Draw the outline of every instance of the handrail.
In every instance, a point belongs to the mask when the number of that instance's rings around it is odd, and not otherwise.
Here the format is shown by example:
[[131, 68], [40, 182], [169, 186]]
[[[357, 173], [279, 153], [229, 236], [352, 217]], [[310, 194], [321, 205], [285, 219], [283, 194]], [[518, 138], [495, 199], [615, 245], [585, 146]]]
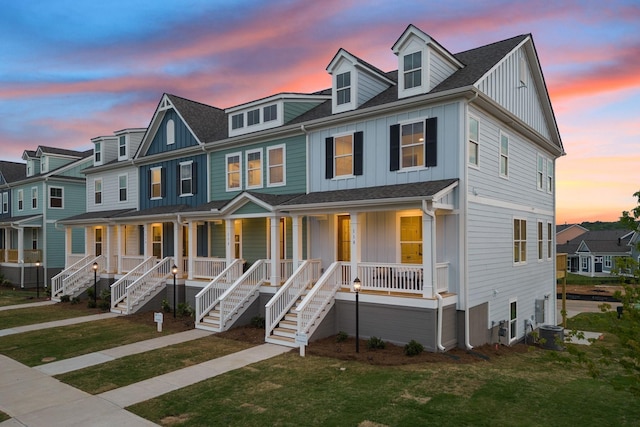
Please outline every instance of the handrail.
[[72, 264], [56, 275], [52, 277], [51, 282], [51, 297], [55, 299], [63, 289], [63, 280], [68, 276], [80, 268], [85, 265], [86, 261], [94, 257], [92, 255], [87, 255]]
[[131, 271], [115, 282], [110, 286], [111, 290], [111, 307], [113, 308], [127, 297], [126, 292], [128, 286], [143, 275], [147, 271], [156, 264], [157, 260], [156, 256], [150, 256], [139, 264], [133, 269]]
[[220, 329], [225, 331], [225, 325], [231, 318], [245, 303], [249, 302], [251, 296], [255, 294], [263, 283], [267, 280], [269, 273], [269, 265], [266, 260], [260, 259], [255, 262], [238, 280], [221, 295], [219, 299], [220, 307]]
[[223, 292], [237, 280], [242, 275], [242, 260], [236, 258], [199, 292], [195, 296], [196, 313], [195, 322], [197, 324], [214, 308]]
[[269, 337], [277, 325], [282, 320], [298, 298], [302, 295], [309, 285], [313, 284], [320, 276], [321, 259], [305, 260], [281, 287], [265, 306], [265, 336]]
[[203, 257], [195, 257], [193, 260], [193, 272], [192, 270], [191, 275], [194, 279], [203, 278], [212, 280], [219, 276], [226, 267], [227, 262], [225, 258]]
[[334, 262], [326, 271], [296, 309], [297, 319], [297, 332], [307, 334], [309, 337], [319, 325], [318, 319], [324, 310], [325, 314], [335, 301], [335, 295], [340, 288], [345, 279], [343, 276], [342, 262]]
[[131, 313], [131, 308], [136, 304], [143, 299], [156, 287], [158, 283], [167, 279], [172, 273], [172, 265], [174, 262], [172, 257], [165, 257], [135, 281], [127, 286], [126, 291], [126, 314]]
[[62, 295], [71, 295], [90, 279], [93, 272], [94, 272], [93, 266], [96, 262], [98, 266], [97, 272], [102, 272], [105, 267], [105, 260], [103, 254], [91, 259], [83, 266], [63, 279]]

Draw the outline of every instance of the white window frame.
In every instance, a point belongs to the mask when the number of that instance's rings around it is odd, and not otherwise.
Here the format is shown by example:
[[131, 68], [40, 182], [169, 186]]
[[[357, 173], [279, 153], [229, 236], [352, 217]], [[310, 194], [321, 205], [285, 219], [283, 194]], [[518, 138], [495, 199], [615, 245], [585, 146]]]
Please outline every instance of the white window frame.
[[45, 173], [48, 172], [48, 157], [44, 156], [42, 158], [41, 156], [40, 167], [40, 171], [41, 173]]
[[[128, 200], [128, 175], [126, 174], [122, 174], [118, 175], [118, 202], [120, 203], [127, 202]], [[122, 190], [126, 191], [125, 192], [124, 194], [125, 196], [124, 201], [122, 198]], [[122, 185], [122, 178], [124, 178], [124, 188]]]
[[[405, 244], [418, 244], [422, 247], [424, 235], [424, 230], [422, 220], [422, 215], [420, 211], [405, 211], [397, 215], [397, 250], [396, 263], [403, 263], [402, 256], [402, 246]], [[419, 240], [402, 240], [402, 218], [406, 218], [409, 217], [421, 217], [420, 227], [421, 235]], [[422, 251], [422, 259], [415, 263], [404, 263], [409, 265], [416, 264], [418, 265], [423, 263], [424, 257], [424, 249], [425, 248], [421, 247]]]
[[24, 190], [22, 189], [18, 189], [17, 192], [17, 210], [19, 211], [23, 211], [24, 209]]
[[[476, 117], [469, 115], [468, 126], [468, 164], [473, 167], [478, 168], [479, 166], [479, 148], [480, 126], [480, 121]], [[477, 124], [477, 134], [475, 140], [472, 138], [471, 125], [472, 120]], [[472, 161], [471, 156], [472, 150], [475, 151], [475, 162]]]
[[[516, 341], [518, 337], [518, 303], [517, 298], [513, 298], [509, 300], [508, 313], [508, 329], [509, 343]], [[515, 303], [515, 317], [512, 312], [512, 307]]]
[[547, 259], [550, 260], [552, 259], [553, 251], [553, 226], [552, 222], [547, 222]]
[[102, 150], [103, 144], [99, 141], [94, 143], [94, 164], [96, 165], [100, 165], [103, 163], [102, 156]]
[[31, 194], [32, 204], [31, 208], [34, 210], [38, 209], [38, 187], [32, 187], [31, 190]]
[[[149, 197], [150, 195], [150, 200], [157, 200], [162, 199], [162, 167], [160, 166], [150, 168], [150, 192]], [[154, 180], [154, 171], [159, 171], [159, 179], [156, 183]], [[154, 196], [154, 187], [157, 186], [158, 190], [158, 196]]]
[[[403, 66], [403, 90], [414, 90], [423, 86], [423, 70], [424, 66], [423, 55], [424, 57], [422, 50], [418, 50], [416, 51], [404, 54], [402, 58]], [[417, 54], [420, 54], [420, 66], [407, 69], [406, 67], [406, 61], [407, 57], [411, 56], [412, 57]], [[407, 84], [407, 75], [418, 75], [420, 79], [420, 83], [409, 86]]]
[[[279, 144], [271, 147], [267, 147], [267, 187], [273, 187], [282, 186], [286, 185], [286, 144]], [[282, 167], [282, 182], [273, 182], [272, 178], [271, 169], [277, 167]], [[282, 150], [282, 163], [278, 164], [271, 164], [271, 152], [276, 150]]]
[[[49, 192], [48, 190], [49, 195], [48, 200], [48, 207], [51, 209], [64, 209], [64, 187], [56, 186], [49, 186]], [[52, 206], [52, 201], [53, 199], [52, 194], [52, 190], [59, 190], [57, 189], [61, 190], [59, 200], [60, 198], [60, 202], [61, 206]], [[58, 198], [57, 196], [56, 199]]]
[[[97, 205], [102, 205], [103, 203], [103, 182], [102, 178], [98, 178], [94, 180], [94, 204]], [[99, 186], [99, 190], [98, 192], [98, 188]], [[98, 198], [99, 196], [99, 200], [98, 202]]]
[[[515, 217], [514, 216], [512, 224], [512, 240], [513, 242], [512, 255], [513, 265], [523, 265], [527, 263], [528, 254], [527, 253], [527, 221], [525, 218]], [[519, 224], [519, 228], [520, 232], [516, 237], [516, 222], [520, 223]], [[522, 256], [524, 249], [524, 257]], [[524, 230], [524, 236], [522, 231]]]
[[[346, 71], [336, 75], [336, 105], [339, 106], [351, 104], [352, 100], [353, 91], [352, 90], [353, 86], [352, 81], [351, 70]], [[343, 83], [341, 87], [339, 81], [340, 77], [345, 75], [347, 73], [349, 80], [348, 85]], [[348, 99], [344, 99], [340, 102], [340, 93], [344, 93], [348, 95]], [[341, 79], [344, 81], [344, 78]]]
[[[163, 228], [161, 224], [151, 224], [151, 256], [156, 256], [161, 259], [163, 254]], [[159, 230], [159, 240], [156, 240], [156, 236], [154, 232], [155, 230]], [[159, 257], [154, 254], [154, 250], [157, 245]]]
[[[399, 171], [407, 171], [409, 170], [424, 169], [425, 167], [426, 139], [426, 127], [425, 122], [427, 118], [423, 117], [421, 118], [415, 119], [399, 122], [400, 127], [399, 156]], [[403, 128], [410, 125], [415, 125], [417, 124], [421, 124], [423, 129], [422, 130], [422, 141], [415, 142], [406, 146], [402, 144]], [[417, 165], [413, 166], [404, 166], [403, 159], [403, 149], [418, 146], [422, 146], [422, 164]]]
[[536, 174], [537, 182], [537, 189], [540, 191], [544, 191], [545, 187], [545, 180], [544, 167], [546, 163], [546, 161], [544, 157], [540, 154], [538, 154], [537, 157], [537, 170]]
[[[254, 149], [245, 151], [245, 162], [246, 166], [245, 171], [245, 180], [247, 189], [254, 189], [263, 187], [263, 151], [260, 147], [260, 149]], [[259, 168], [251, 168], [250, 163], [249, 156], [256, 153], [259, 154]], [[257, 170], [259, 173], [259, 183], [252, 184], [250, 178], [250, 173]]]
[[8, 213], [9, 211], [9, 192], [3, 192], [2, 195], [2, 213]]
[[[127, 138], [125, 135], [121, 135], [118, 139], [118, 160], [126, 160], [128, 157], [128, 149]], [[124, 154], [122, 154], [122, 150], [124, 147]]]
[[[193, 161], [179, 162], [180, 170], [180, 176], [178, 177], [180, 182], [180, 197], [191, 196], [193, 195]], [[189, 187], [190, 191], [185, 193], [183, 190], [183, 181], [189, 181]], [[186, 168], [188, 165], [189, 177], [187, 178], [183, 178], [182, 173], [184, 167]]]
[[547, 193], [552, 194], [553, 192], [554, 169], [554, 163], [551, 159], [547, 159]]
[[545, 232], [544, 225], [543, 221], [538, 220], [537, 223], [537, 243], [538, 261], [541, 262], [544, 260]]
[[175, 144], [175, 123], [173, 119], [168, 119], [166, 123], [165, 129], [166, 133], [166, 143], [167, 145], [171, 145]]
[[612, 268], [613, 264], [613, 258], [615, 258], [611, 255], [605, 255], [604, 258], [603, 263], [603, 267], [609, 269], [609, 270]]
[[[354, 167], [354, 133], [341, 133], [333, 136], [333, 162], [334, 174], [333, 179], [341, 179], [353, 177]], [[347, 137], [351, 137], [351, 152], [347, 154], [337, 155], [337, 144], [338, 140]], [[351, 169], [350, 173], [344, 174], [338, 174], [338, 159], [348, 158], [346, 157], [351, 157]]]
[[[499, 171], [500, 177], [504, 178], [508, 178], [509, 174], [509, 164], [510, 138], [508, 134], [500, 130], [499, 141], [499, 149], [500, 153], [499, 162]], [[503, 137], [506, 141], [506, 151], [503, 145]], [[504, 167], [502, 166], [504, 161]]]
[[[261, 113], [260, 115], [261, 109], [258, 108], [247, 111], [247, 126], [251, 126], [258, 125], [261, 123], [260, 116], [261, 118]], [[253, 117], [251, 116], [256, 116], [257, 114], [257, 117]]]
[[[232, 130], [240, 129], [244, 128], [244, 113], [239, 113], [231, 116], [231, 126]], [[237, 121], [238, 123], [235, 122]]]
[[[262, 116], [263, 114], [263, 122], [267, 122], [277, 120], [278, 116], [278, 111], [277, 104], [274, 104], [263, 107]], [[267, 115], [267, 111], [269, 111], [269, 115]], [[274, 112], [273, 114], [272, 116], [272, 112]]]
[[[230, 153], [225, 156], [225, 183], [226, 191], [238, 191], [242, 190], [242, 152], [233, 152], [235, 153]], [[229, 159], [237, 157], [238, 161], [238, 171], [229, 171]], [[238, 175], [238, 185], [230, 188], [230, 182], [229, 178], [231, 174]]]

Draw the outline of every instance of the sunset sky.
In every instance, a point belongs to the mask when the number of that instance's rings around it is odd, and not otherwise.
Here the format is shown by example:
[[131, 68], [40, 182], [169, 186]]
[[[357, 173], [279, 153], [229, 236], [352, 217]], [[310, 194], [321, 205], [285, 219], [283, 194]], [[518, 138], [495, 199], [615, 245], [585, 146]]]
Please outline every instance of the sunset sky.
[[340, 46], [386, 72], [398, 67], [391, 46], [411, 22], [454, 53], [525, 33], [533, 35], [567, 156], [557, 161], [557, 224], [595, 220], [612, 221], [634, 206], [633, 193], [640, 189], [640, 1], [625, 1], [424, 1], [328, 0], [317, 1], [199, 0], [161, 1], [104, 0], [99, 2], [72, 0], [3, 1], [0, 24], [0, 160], [21, 161], [22, 151], [42, 145], [74, 149], [91, 149], [90, 139], [127, 127], [147, 127], [162, 94], [167, 92], [221, 108], [225, 108], [280, 92], [309, 92], [330, 87], [330, 77], [325, 69]]

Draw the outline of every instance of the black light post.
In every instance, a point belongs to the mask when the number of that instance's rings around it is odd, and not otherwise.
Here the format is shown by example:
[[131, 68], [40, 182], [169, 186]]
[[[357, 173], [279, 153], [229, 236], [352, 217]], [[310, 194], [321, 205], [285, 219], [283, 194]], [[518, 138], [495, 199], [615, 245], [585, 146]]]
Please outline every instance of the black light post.
[[177, 303], [176, 290], [176, 275], [178, 271], [178, 267], [174, 264], [171, 269], [173, 276], [173, 303], [174, 301], [173, 308], [173, 314], [174, 320], [176, 317], [176, 307]]
[[37, 294], [36, 296], [38, 300], [39, 298], [39, 274], [40, 260], [36, 261], [36, 290]]
[[355, 330], [356, 338], [356, 353], [359, 353], [359, 291], [361, 287], [361, 283], [360, 279], [356, 276], [353, 283], [353, 287], [356, 293], [355, 302], [356, 311], [355, 314], [355, 324], [356, 332]]
[[96, 262], [94, 262], [92, 266], [94, 273], [94, 305], [98, 306], [97, 305], [97, 277], [98, 263]]

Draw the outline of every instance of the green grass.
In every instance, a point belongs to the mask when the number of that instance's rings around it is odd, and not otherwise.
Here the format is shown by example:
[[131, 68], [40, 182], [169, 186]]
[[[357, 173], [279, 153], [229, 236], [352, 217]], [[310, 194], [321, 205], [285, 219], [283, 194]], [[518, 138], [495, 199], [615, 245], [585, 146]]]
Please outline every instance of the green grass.
[[617, 312], [615, 311], [608, 311], [604, 313], [581, 313], [571, 318], [567, 319], [567, 328], [576, 330], [585, 331], [609, 333], [613, 333], [616, 325], [619, 321], [617, 318]]
[[[64, 305], [69, 303], [60, 304], [37, 307], [32, 307], [0, 311], [0, 329], [11, 328], [71, 318], [101, 313], [103, 311], [94, 310], [94, 311], [70, 309]], [[86, 307], [86, 303], [81, 303]]]
[[158, 333], [154, 324], [141, 324], [123, 317], [118, 317], [62, 327], [47, 329], [0, 337], [0, 353], [29, 366], [35, 366], [41, 364], [44, 357], [52, 357], [59, 360], [153, 338], [172, 333], [166, 329]]
[[[614, 276], [608, 277], [590, 277], [577, 274], [573, 273], [567, 273], [567, 285], [579, 285], [592, 286], [604, 284], [611, 285], [621, 285], [620, 278]], [[561, 285], [562, 281], [560, 279], [557, 285]], [[558, 288], [559, 293], [561, 288]]]
[[43, 301], [45, 300], [46, 294], [44, 289], [40, 289], [40, 300], [36, 300], [36, 291], [27, 290], [23, 290], [19, 288], [16, 288], [4, 286], [0, 286], [0, 307], [30, 303], [34, 302]]
[[5, 421], [11, 418], [10, 416], [1, 411], [0, 412], [0, 422]]
[[252, 345], [244, 342], [224, 339], [213, 336], [203, 338], [139, 354], [128, 356], [109, 362], [56, 376], [61, 381], [92, 394], [97, 394], [190, 366], [252, 347]]
[[293, 352], [228, 373], [127, 408], [131, 411], [158, 424], [198, 426], [219, 425], [240, 426], [287, 425], [316, 425], [355, 426], [368, 421], [372, 425], [489, 426], [588, 425], [638, 425], [640, 418], [640, 405], [629, 405], [638, 398], [625, 391], [617, 390], [608, 379], [615, 377], [617, 381], [627, 381], [614, 366], [606, 378], [591, 379], [585, 370], [568, 367], [565, 363], [550, 360], [546, 351], [536, 350], [529, 353], [507, 355], [490, 363], [456, 364], [425, 364], [394, 367], [371, 366], [363, 363], [311, 356], [302, 358]]

